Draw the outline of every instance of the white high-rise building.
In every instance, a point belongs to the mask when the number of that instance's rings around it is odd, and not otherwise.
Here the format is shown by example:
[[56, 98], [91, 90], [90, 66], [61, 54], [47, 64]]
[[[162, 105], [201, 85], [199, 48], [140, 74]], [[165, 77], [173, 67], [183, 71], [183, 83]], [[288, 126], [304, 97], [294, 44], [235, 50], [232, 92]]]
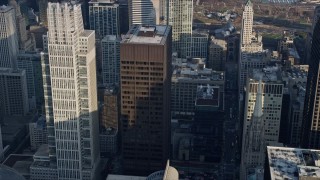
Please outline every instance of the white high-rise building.
[[104, 36], [109, 35], [119, 35], [120, 31], [119, 12], [119, 4], [117, 3], [113, 0], [91, 0], [89, 3], [89, 15], [90, 29], [95, 30], [96, 36], [96, 37], [100, 39], [104, 38]]
[[263, 51], [262, 36], [256, 35], [258, 34], [253, 33], [253, 5], [251, 1], [252, 0], [248, 0], [245, 5], [242, 18], [242, 27], [240, 41], [240, 51], [239, 56], [240, 60], [239, 67], [239, 90], [240, 94], [242, 94], [244, 90], [245, 85], [248, 72], [254, 68], [259, 68], [264, 67], [265, 63], [269, 60], [267, 56], [268, 56], [268, 52], [267, 51]]
[[[91, 30], [84, 30], [81, 11], [81, 5], [76, 3], [49, 3], [47, 11], [48, 23], [48, 33], [44, 43], [47, 44], [48, 54], [42, 53], [44, 90], [45, 94], [46, 115], [48, 134], [48, 141], [51, 172], [47, 174], [54, 174], [54, 168], [56, 168], [57, 179], [81, 179], [85, 180], [96, 179], [99, 162], [99, 139], [97, 97], [96, 66], [95, 55], [95, 33]], [[42, 176], [44, 172], [40, 172]]]
[[150, 25], [154, 25], [165, 24], [167, 21], [167, 9], [168, 3], [167, 5], [167, 0], [130, 0], [128, 1], [129, 13], [129, 25], [130, 27], [135, 24]]
[[101, 42], [102, 52], [102, 76], [103, 84], [107, 85], [110, 84], [119, 84], [120, 70], [120, 46], [121, 38], [118, 37], [113, 35], [108, 35], [103, 38]]
[[253, 6], [251, 0], [248, 0], [245, 6], [242, 17], [242, 22], [241, 39], [241, 46], [251, 44], [252, 33], [253, 25]]
[[190, 39], [192, 42], [192, 34], [193, 12], [193, 0], [169, 0], [169, 23], [172, 27], [172, 46], [173, 52], [178, 52], [179, 56], [183, 58], [192, 56], [191, 55], [191, 48], [193, 48], [189, 45], [191, 44]]
[[9, 68], [16, 68], [16, 62], [18, 51], [19, 53], [18, 38], [16, 28], [16, 24], [15, 11], [13, 7], [9, 6], [3, 6], [0, 6], [0, 30], [1, 28], [0, 35], [0, 67]]

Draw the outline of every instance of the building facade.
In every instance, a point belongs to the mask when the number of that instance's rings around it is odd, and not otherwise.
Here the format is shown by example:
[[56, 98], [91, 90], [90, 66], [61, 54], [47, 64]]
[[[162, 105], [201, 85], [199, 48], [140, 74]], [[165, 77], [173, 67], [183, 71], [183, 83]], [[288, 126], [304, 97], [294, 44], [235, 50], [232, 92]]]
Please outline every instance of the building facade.
[[121, 38], [118, 37], [114, 35], [106, 35], [101, 41], [101, 47], [102, 57], [101, 61], [102, 65], [102, 81], [104, 85], [117, 84], [119, 84], [120, 80], [119, 78], [120, 76], [120, 46]]
[[35, 48], [35, 42], [32, 36], [27, 32], [26, 28], [26, 24], [25, 19], [22, 15], [20, 11], [20, 7], [16, 0], [9, 0], [9, 5], [15, 9], [16, 26], [16, 30], [17, 32], [19, 49], [25, 51], [33, 51]]
[[150, 173], [164, 166], [169, 155], [170, 139], [170, 86], [171, 42], [171, 26], [133, 26], [129, 31], [122, 41], [120, 47], [122, 53], [120, 57], [121, 91], [121, 100], [122, 148], [124, 163], [124, 168], [126, 172], [141, 175]]
[[0, 38], [1, 36], [0, 42], [1, 46], [0, 51], [0, 67], [7, 68], [16, 68], [16, 61], [19, 50], [18, 39], [16, 27], [16, 23], [15, 12], [14, 8], [10, 6], [1, 6], [0, 9], [0, 27], [1, 31]]
[[191, 57], [200, 58], [207, 58], [208, 54], [208, 46], [209, 32], [206, 30], [198, 30], [200, 29], [192, 31], [192, 35], [191, 40], [189, 40], [191, 43]]
[[320, 148], [320, 127], [318, 124], [320, 120], [319, 111], [320, 111], [319, 107], [320, 89], [318, 85], [319, 80], [319, 76], [320, 42], [320, 37], [319, 33], [320, 29], [320, 20], [318, 20], [314, 28], [314, 32], [313, 33], [310, 60], [308, 78], [307, 83], [305, 100], [304, 109], [304, 114], [302, 127], [301, 146], [305, 148]]
[[0, 68], [0, 99], [1, 97], [0, 104], [0, 116], [3, 117], [7, 115], [26, 115], [29, 111], [28, 95], [28, 91], [26, 81], [26, 74], [25, 70], [16, 69], [8, 68]]
[[46, 116], [48, 135], [48, 142], [50, 166], [45, 167], [57, 172], [57, 179], [96, 179], [100, 156], [99, 155], [99, 129], [97, 101], [96, 65], [95, 56], [95, 35], [94, 31], [88, 30], [84, 30], [83, 26], [81, 5], [76, 3], [68, 3], [49, 3], [47, 11], [48, 23], [48, 34], [44, 42], [47, 46], [48, 53], [42, 53], [42, 62], [46, 112]]
[[193, 13], [193, 1], [191, 0], [169, 0], [169, 6], [168, 4], [169, 10], [168, 9], [169, 19], [169, 23], [172, 27], [172, 37], [173, 45], [172, 43], [173, 51], [173, 52], [177, 52], [180, 58], [181, 57], [182, 58], [191, 57], [191, 48], [190, 44], [191, 44], [190, 40], [192, 40], [192, 35]]
[[96, 36], [96, 38], [102, 39], [103, 38], [107, 35], [119, 35], [120, 31], [119, 12], [119, 4], [117, 3], [113, 0], [91, 0], [89, 3], [89, 18], [90, 28], [91, 30], [95, 30]]
[[43, 83], [42, 76], [41, 59], [40, 54], [39, 54], [35, 52], [32, 53], [30, 52], [26, 53], [21, 53], [18, 55], [17, 66], [18, 68], [23, 69], [26, 71], [26, 76], [28, 92], [29, 104], [30, 109], [37, 109], [35, 108], [41, 109], [44, 100], [43, 91]]
[[144, 25], [156, 25], [160, 24], [163, 20], [164, 15], [161, 13], [164, 13], [163, 8], [163, 7], [167, 5], [165, 0], [130, 0], [128, 1], [129, 13], [129, 26], [141, 24]]
[[246, 179], [247, 175], [250, 174], [250, 171], [254, 171], [254, 169], [258, 167], [262, 167], [264, 165], [265, 151], [266, 144], [265, 143], [265, 135], [264, 137], [265, 131], [265, 125], [263, 120], [263, 116], [262, 107], [263, 107], [262, 100], [262, 83], [260, 79], [256, 92], [256, 98], [254, 107], [250, 122], [246, 134], [244, 134], [245, 138], [243, 139], [243, 143], [241, 163], [241, 179]]
[[33, 123], [29, 123], [30, 142], [31, 148], [31, 149], [36, 150], [42, 145], [45, 144], [47, 144], [47, 136], [46, 121], [44, 116], [40, 116], [37, 121]]
[[211, 39], [211, 41], [209, 47], [209, 53], [207, 61], [207, 67], [217, 71], [221, 71], [225, 70], [225, 66], [227, 54], [227, 43], [225, 40], [215, 39]]

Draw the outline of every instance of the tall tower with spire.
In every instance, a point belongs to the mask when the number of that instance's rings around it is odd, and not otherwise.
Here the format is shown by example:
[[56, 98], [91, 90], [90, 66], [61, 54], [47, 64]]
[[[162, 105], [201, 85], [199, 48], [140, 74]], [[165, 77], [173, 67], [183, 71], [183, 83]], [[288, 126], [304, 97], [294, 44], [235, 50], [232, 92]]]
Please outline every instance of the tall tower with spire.
[[258, 86], [258, 87], [254, 109], [250, 123], [249, 127], [249, 131], [246, 132], [243, 146], [242, 146], [241, 169], [241, 179], [246, 179], [247, 172], [251, 169], [249, 168], [254, 168], [258, 166], [263, 166], [265, 149], [264, 132], [263, 112], [262, 109], [263, 105], [262, 92], [262, 83], [260, 79]]
[[248, 0], [245, 5], [244, 12], [243, 10], [242, 23], [241, 40], [241, 44], [242, 46], [246, 45], [251, 44], [252, 33], [253, 21], [253, 5], [251, 1], [252, 0]]

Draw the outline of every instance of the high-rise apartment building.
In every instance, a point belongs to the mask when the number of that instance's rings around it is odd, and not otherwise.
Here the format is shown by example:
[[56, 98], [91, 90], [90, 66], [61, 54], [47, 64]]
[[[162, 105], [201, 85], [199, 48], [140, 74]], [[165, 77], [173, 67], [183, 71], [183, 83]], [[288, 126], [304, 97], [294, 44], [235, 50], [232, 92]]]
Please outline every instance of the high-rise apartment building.
[[301, 145], [305, 148], [316, 148], [316, 149], [320, 148], [320, 125], [319, 127], [320, 118], [319, 114], [320, 110], [319, 106], [320, 94], [320, 88], [318, 84], [320, 80], [319, 77], [319, 71], [320, 65], [319, 67], [320, 51], [320, 21], [319, 19], [314, 27], [314, 30], [312, 40], [311, 52], [310, 59], [309, 70], [307, 82], [306, 93], [304, 107], [304, 114], [302, 128]]
[[90, 28], [91, 30], [95, 30], [96, 36], [96, 38], [102, 39], [103, 38], [107, 35], [119, 35], [120, 31], [119, 12], [119, 4], [113, 0], [91, 0], [89, 3], [89, 20]]
[[101, 41], [101, 46], [102, 56], [101, 60], [102, 66], [102, 73], [101, 71], [102, 77], [102, 81], [104, 85], [113, 84], [119, 84], [120, 70], [120, 44], [121, 38], [118, 37], [114, 35], [106, 35]]
[[16, 20], [15, 11], [13, 7], [9, 6], [1, 6], [0, 9], [0, 27], [1, 31], [0, 36], [0, 45], [1, 43], [0, 52], [0, 67], [7, 68], [16, 68], [16, 63], [17, 55], [19, 51], [18, 38], [16, 28]]
[[161, 24], [164, 20], [165, 15], [161, 13], [165, 13], [164, 8], [165, 10], [166, 4], [167, 4], [165, 0], [130, 0], [128, 1], [129, 13], [129, 24], [130, 28], [133, 25], [139, 24], [146, 25], [156, 25]]
[[170, 69], [171, 63], [171, 26], [148, 26], [138, 25], [132, 27], [122, 41], [120, 47], [121, 51], [120, 62], [121, 88], [122, 148], [124, 167], [126, 173], [141, 174], [147, 174], [164, 166], [169, 156], [170, 142], [170, 81], [171, 73]]
[[[95, 35], [94, 31], [88, 30], [84, 30], [81, 9], [81, 4], [66, 2], [64, 3], [49, 3], [47, 11], [48, 23], [48, 33], [44, 42], [47, 47], [47, 54], [42, 52], [42, 61], [46, 111], [46, 115], [48, 134], [48, 142], [50, 162], [48, 167], [46, 165], [48, 175], [57, 175], [56, 179], [96, 179], [99, 162], [99, 129], [97, 101], [96, 67], [95, 54]], [[43, 171], [38, 174], [44, 175]]]
[[169, 6], [168, 4], [169, 10], [168, 9], [169, 19], [169, 23], [172, 27], [172, 31], [173, 51], [178, 53], [180, 58], [181, 57], [183, 58], [187, 57], [191, 57], [191, 48], [190, 44], [193, 42], [190, 42], [192, 35], [193, 13], [193, 1], [191, 0], [169, 0]]
[[29, 111], [28, 97], [28, 93], [26, 81], [26, 74], [25, 70], [8, 68], [0, 68], [0, 116], [1, 118], [7, 115], [26, 115]]

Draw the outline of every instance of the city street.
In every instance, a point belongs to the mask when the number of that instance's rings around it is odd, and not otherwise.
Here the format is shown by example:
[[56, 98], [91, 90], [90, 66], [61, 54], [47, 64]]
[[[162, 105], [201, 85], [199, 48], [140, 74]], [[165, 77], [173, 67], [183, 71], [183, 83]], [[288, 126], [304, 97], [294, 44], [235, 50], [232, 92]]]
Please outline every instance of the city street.
[[234, 70], [226, 70], [226, 77], [225, 100], [225, 109], [226, 115], [224, 125], [224, 146], [223, 163], [221, 169], [222, 179], [229, 180], [233, 179], [237, 179], [240, 156], [239, 134], [239, 129], [240, 131], [239, 124], [240, 124], [238, 114], [238, 100], [237, 79], [237, 75]]

